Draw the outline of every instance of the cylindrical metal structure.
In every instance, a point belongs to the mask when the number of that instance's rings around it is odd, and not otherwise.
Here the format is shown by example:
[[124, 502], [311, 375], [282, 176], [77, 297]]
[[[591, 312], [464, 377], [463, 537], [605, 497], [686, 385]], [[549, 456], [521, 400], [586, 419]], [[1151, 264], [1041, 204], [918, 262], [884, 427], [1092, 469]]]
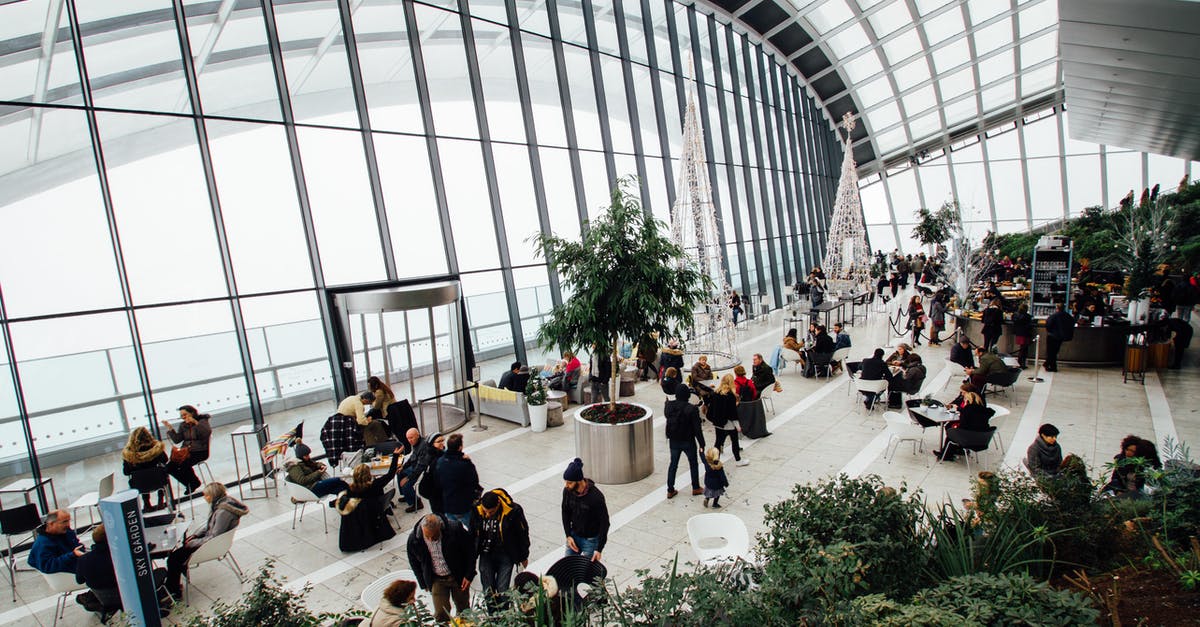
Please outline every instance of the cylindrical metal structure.
[[645, 409], [645, 416], [633, 422], [616, 425], [590, 422], [582, 418], [581, 414], [589, 405], [580, 408], [576, 413], [575, 428], [576, 455], [584, 461], [584, 475], [599, 484], [622, 484], [635, 482], [645, 478], [654, 472], [653, 431], [653, 412], [649, 407], [636, 403], [627, 403]]

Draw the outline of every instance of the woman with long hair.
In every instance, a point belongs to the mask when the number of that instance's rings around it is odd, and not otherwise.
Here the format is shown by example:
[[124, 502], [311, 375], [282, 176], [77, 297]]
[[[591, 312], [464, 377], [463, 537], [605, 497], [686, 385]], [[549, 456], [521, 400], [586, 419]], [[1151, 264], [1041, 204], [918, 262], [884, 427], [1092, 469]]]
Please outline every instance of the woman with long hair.
[[981, 315], [983, 342], [983, 347], [987, 350], [991, 350], [996, 344], [1002, 333], [1003, 316], [1002, 301], [998, 298], [994, 298], [984, 310]]
[[368, 390], [374, 394], [374, 400], [372, 403], [372, 409], [375, 413], [374, 418], [380, 420], [386, 418], [387, 408], [397, 400], [390, 386], [377, 376], [370, 376], [367, 381]]
[[910, 300], [908, 307], [908, 317], [909, 315], [908, 327], [912, 332], [911, 338], [913, 346], [918, 346], [921, 344], [920, 339], [920, 333], [925, 325], [925, 315], [922, 303], [922, 299], [920, 295], [913, 295]]
[[737, 465], [744, 466], [750, 462], [741, 459], [741, 451], [738, 436], [740, 428], [737, 412], [738, 401], [735, 386], [735, 377], [731, 374], [725, 374], [709, 398], [707, 409], [707, 419], [714, 424], [716, 432], [716, 439], [714, 446], [719, 450], [723, 449], [724, 442], [727, 438], [731, 440], [732, 449]]
[[203, 544], [237, 527], [241, 517], [245, 516], [249, 511], [247, 506], [227, 494], [225, 486], [217, 481], [204, 486], [202, 494], [205, 501], [210, 504], [211, 508], [205, 525], [198, 530], [186, 535], [181, 545], [169, 554], [166, 561], [167, 571], [164, 586], [171, 595], [177, 599], [181, 598], [181, 577], [187, 569], [188, 560]]
[[[957, 428], [961, 430], [983, 432], [989, 429], [989, 420], [995, 414], [995, 410], [986, 406], [982, 398], [975, 391], [963, 391], [961, 395], [962, 399], [962, 404], [959, 410], [959, 419], [948, 424], [947, 429]], [[944, 461], [953, 461], [957, 455], [964, 450], [953, 442], [945, 442], [942, 450], [934, 451], [934, 455]]]
[[[167, 466], [168, 458], [163, 443], [155, 438], [145, 426], [139, 426], [131, 432], [126, 445], [122, 451], [123, 473], [127, 476], [131, 476], [136, 471]], [[145, 511], [152, 511], [165, 508], [164, 491], [158, 490], [159, 497], [157, 505], [151, 506], [149, 493], [142, 493]]]
[[372, 476], [369, 464], [360, 464], [353, 469], [349, 488], [338, 496], [334, 506], [343, 517], [339, 535], [339, 549], [347, 553], [364, 549], [395, 536], [395, 531], [387, 519], [388, 504], [384, 502], [385, 489], [395, 476], [398, 464], [403, 453], [402, 446], [394, 449], [389, 469], [385, 475], [376, 478]]

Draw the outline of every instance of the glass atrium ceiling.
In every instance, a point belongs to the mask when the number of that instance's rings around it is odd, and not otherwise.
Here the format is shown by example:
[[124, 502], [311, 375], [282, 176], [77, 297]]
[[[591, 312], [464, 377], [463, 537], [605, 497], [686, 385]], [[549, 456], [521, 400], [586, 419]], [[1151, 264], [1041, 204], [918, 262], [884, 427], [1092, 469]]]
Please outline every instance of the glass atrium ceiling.
[[1058, 52], [1057, 4], [1055, 0], [736, 0], [731, 2], [715, 1], [780, 49], [810, 82], [833, 120], [848, 111], [860, 116], [860, 129], [854, 133], [856, 159], [863, 174], [903, 162], [913, 155], [942, 147], [963, 136], [1062, 102]]

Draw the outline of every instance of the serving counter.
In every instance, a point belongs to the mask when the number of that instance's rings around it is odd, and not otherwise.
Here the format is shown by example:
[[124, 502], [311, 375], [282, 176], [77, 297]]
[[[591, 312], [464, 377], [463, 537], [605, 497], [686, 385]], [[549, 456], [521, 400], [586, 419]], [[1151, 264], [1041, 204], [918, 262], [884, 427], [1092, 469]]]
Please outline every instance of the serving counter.
[[[1089, 367], [1119, 365], [1123, 363], [1126, 340], [1130, 333], [1149, 330], [1149, 325], [1130, 325], [1126, 323], [1106, 326], [1076, 326], [1073, 340], [1063, 343], [1058, 356], [1058, 362], [1068, 365]], [[963, 315], [955, 315], [955, 319], [959, 329], [963, 329], [974, 344], [982, 343], [982, 323], [979, 319]], [[998, 349], [1003, 353], [1016, 354], [1017, 348], [1010, 322], [1006, 320], [1003, 325], [1002, 334], [998, 342]], [[1045, 320], [1035, 320], [1035, 329], [1038, 340], [1039, 359], [1045, 359], [1047, 346]], [[1029, 359], [1034, 358], [1034, 347], [1029, 350]]]

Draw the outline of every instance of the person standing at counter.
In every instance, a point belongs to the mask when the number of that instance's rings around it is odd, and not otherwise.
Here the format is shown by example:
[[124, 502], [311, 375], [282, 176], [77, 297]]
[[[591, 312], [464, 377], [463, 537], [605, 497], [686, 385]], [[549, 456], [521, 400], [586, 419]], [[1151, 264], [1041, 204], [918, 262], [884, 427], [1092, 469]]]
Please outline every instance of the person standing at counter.
[[940, 346], [941, 343], [939, 335], [941, 331], [945, 328], [945, 318], [946, 310], [945, 293], [939, 292], [932, 297], [929, 316], [931, 324], [929, 346]]
[[1013, 316], [1011, 324], [1012, 330], [1018, 350], [1017, 359], [1021, 368], [1025, 369], [1029, 347], [1032, 342], [1033, 324], [1032, 316], [1028, 312], [1028, 304], [1022, 303], [1019, 307], [1017, 313]]
[[998, 298], [994, 298], [981, 314], [983, 341], [983, 347], [990, 350], [997, 342], [1002, 333], [1003, 313], [1001, 302]]
[[1045, 370], [1051, 372], [1057, 372], [1057, 357], [1063, 343], [1073, 340], [1075, 320], [1064, 308], [1063, 303], [1055, 303], [1055, 312], [1046, 319], [1047, 337], [1047, 357], [1045, 363]]

